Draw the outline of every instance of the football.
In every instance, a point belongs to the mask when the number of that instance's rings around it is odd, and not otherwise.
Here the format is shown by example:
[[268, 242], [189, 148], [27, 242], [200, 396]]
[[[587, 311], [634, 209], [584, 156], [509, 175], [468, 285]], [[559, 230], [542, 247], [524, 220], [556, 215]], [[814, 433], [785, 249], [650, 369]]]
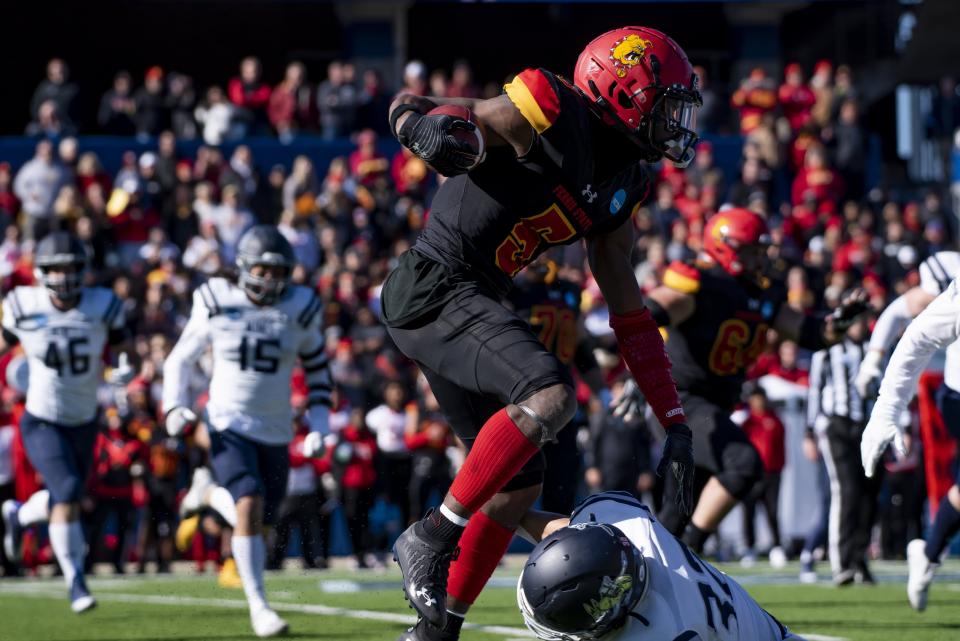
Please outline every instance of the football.
[[473, 131], [457, 128], [451, 130], [450, 134], [459, 141], [469, 144], [476, 158], [471, 168], [475, 167], [484, 159], [486, 147], [485, 132], [483, 126], [470, 109], [464, 106], [448, 104], [439, 106], [431, 110], [427, 115], [449, 115], [469, 122], [477, 126]]

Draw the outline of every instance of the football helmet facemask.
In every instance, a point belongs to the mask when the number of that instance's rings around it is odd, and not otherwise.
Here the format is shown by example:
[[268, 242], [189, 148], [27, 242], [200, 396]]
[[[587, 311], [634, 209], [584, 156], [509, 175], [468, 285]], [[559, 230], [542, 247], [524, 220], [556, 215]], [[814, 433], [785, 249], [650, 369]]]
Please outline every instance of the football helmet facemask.
[[[245, 232], [239, 241], [236, 262], [240, 271], [238, 282], [252, 301], [259, 305], [269, 305], [275, 303], [282, 295], [289, 285], [296, 259], [291, 245], [275, 226], [267, 225], [257, 225]], [[267, 278], [251, 273], [255, 266], [280, 267], [283, 275], [279, 278]]]

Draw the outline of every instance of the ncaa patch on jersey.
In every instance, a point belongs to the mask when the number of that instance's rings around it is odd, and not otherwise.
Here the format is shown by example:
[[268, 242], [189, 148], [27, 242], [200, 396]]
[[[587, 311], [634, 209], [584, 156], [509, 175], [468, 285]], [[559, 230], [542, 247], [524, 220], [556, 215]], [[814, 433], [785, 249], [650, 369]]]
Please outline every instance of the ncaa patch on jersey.
[[615, 192], [611, 200], [609, 210], [611, 214], [615, 214], [622, 208], [625, 203], [626, 197], [626, 193], [624, 189], [621, 189]]

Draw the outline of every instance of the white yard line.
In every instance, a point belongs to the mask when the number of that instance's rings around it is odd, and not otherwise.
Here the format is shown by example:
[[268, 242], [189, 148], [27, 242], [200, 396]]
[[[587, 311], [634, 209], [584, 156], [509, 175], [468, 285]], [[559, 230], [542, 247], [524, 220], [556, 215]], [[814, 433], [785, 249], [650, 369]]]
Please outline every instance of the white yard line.
[[[101, 592], [96, 595], [97, 600], [157, 605], [216, 607], [247, 610], [247, 602], [237, 599], [227, 599], [119, 593], [111, 592]], [[330, 616], [413, 625], [416, 621], [415, 616], [387, 612], [350, 609], [314, 604], [306, 604], [271, 602], [272, 608], [281, 612], [285, 611], [326, 616]], [[6, 593], [29, 597], [64, 599], [64, 592], [60, 586], [20, 584], [16, 585], [0, 585], [0, 593]], [[463, 628], [501, 636], [528, 639], [537, 637], [527, 629], [466, 623]]]
[[[246, 602], [238, 599], [206, 598], [182, 596], [171, 596], [107, 592], [96, 593], [97, 600], [157, 605], [217, 607], [246, 610]], [[347, 618], [413, 625], [416, 621], [414, 616], [388, 612], [348, 609], [317, 604], [307, 604], [272, 602], [273, 608], [278, 611], [285, 611], [326, 616], [337, 616]], [[0, 584], [0, 593], [6, 593], [29, 597], [63, 599], [65, 594], [60, 586], [49, 583], [16, 582], [12, 584]], [[537, 637], [527, 629], [466, 623], [462, 627], [475, 631], [507, 637], [506, 641], [520, 641]], [[807, 641], [850, 641], [846, 638], [817, 634], [796, 632]]]

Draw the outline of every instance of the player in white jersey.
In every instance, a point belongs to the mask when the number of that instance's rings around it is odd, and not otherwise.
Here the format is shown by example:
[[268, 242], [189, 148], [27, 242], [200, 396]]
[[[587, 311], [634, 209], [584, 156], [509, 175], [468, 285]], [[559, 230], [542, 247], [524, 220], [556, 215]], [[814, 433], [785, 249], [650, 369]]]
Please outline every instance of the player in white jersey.
[[293, 415], [289, 401], [292, 369], [299, 358], [304, 369], [309, 393], [307, 417], [311, 431], [303, 446], [308, 455], [320, 456], [327, 431], [331, 387], [321, 328], [322, 302], [309, 288], [289, 284], [295, 261], [292, 247], [274, 226], [260, 225], [249, 229], [239, 241], [237, 262], [240, 272], [238, 284], [215, 277], [195, 291], [191, 317], [164, 366], [163, 402], [168, 433], [176, 435], [198, 418], [190, 409], [189, 376], [196, 362], [208, 347], [212, 347], [213, 369], [205, 420], [210, 441], [210, 461], [219, 487], [206, 494], [229, 492], [235, 510], [232, 549], [250, 609], [253, 630], [261, 638], [285, 633], [287, 625], [267, 604], [263, 583], [266, 555], [262, 526], [272, 524], [286, 489], [289, 461], [287, 446], [293, 436]]
[[[89, 258], [82, 241], [67, 232], [56, 232], [40, 240], [35, 255], [36, 276], [39, 286], [14, 288], [2, 302], [2, 352], [20, 344], [27, 359], [29, 370], [25, 411], [19, 425], [28, 458], [43, 478], [46, 488], [34, 494], [23, 504], [8, 500], [1, 508], [6, 528], [4, 543], [8, 558], [19, 558], [19, 541], [24, 527], [49, 521], [49, 537], [68, 588], [72, 609], [79, 614], [97, 605], [86, 586], [83, 571], [86, 546], [80, 522], [80, 501], [92, 460], [97, 431], [98, 389], [103, 377], [103, 355], [106, 345], [117, 346], [126, 340], [125, 321], [121, 302], [109, 289], [82, 286]], [[121, 365], [111, 375], [113, 383], [126, 384], [134, 374], [123, 356]]]
[[[905, 453], [905, 445], [898, 418], [905, 409], [915, 393], [919, 376], [934, 352], [956, 342], [960, 335], [960, 284], [955, 280], [908, 325], [889, 362], [883, 375], [878, 398], [862, 438], [861, 447], [862, 462], [867, 476], [871, 476], [887, 445], [893, 442], [899, 453]], [[926, 608], [928, 590], [943, 553], [954, 534], [960, 531], [960, 472], [940, 505], [925, 540], [916, 539], [907, 544], [908, 572], [907, 592], [911, 606], [920, 612]], [[946, 376], [960, 377], [960, 363], [955, 361], [947, 365]], [[944, 420], [955, 438], [960, 438], [960, 423], [956, 420]], [[945, 402], [945, 418], [952, 412]]]
[[[871, 392], [882, 376], [884, 359], [888, 351], [907, 324], [948, 287], [953, 279], [960, 275], [960, 251], [941, 251], [932, 255], [922, 262], [919, 268], [920, 284], [910, 289], [889, 304], [876, 321], [867, 350], [856, 376], [856, 387], [862, 397], [874, 396]], [[960, 368], [951, 367], [944, 383], [960, 398]], [[948, 362], [960, 364], [960, 345], [948, 348], [947, 355]]]
[[518, 603], [526, 625], [544, 641], [581, 641], [599, 639], [606, 641], [803, 641], [758, 605], [740, 585], [697, 555], [659, 523], [648, 508], [626, 492], [607, 492], [591, 496], [577, 507], [569, 519], [540, 512], [530, 512], [520, 527], [539, 543], [528, 558], [518, 583]]

